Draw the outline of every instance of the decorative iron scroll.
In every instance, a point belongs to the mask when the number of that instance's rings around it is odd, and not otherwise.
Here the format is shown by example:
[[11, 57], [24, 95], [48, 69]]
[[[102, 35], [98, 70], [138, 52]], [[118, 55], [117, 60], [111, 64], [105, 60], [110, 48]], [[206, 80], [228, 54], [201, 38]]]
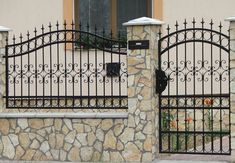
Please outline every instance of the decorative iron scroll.
[[[62, 30], [57, 23], [54, 29], [50, 23], [48, 31], [42, 26], [40, 35], [35, 28], [33, 36], [27, 33], [27, 39], [23, 40], [22, 33], [19, 39], [19, 43], [16, 43], [17, 39], [14, 35], [13, 40], [13, 44], [6, 44], [6, 97], [6, 102], [7, 108], [84, 108], [127, 109], [127, 72], [126, 57], [127, 43], [118, 33], [116, 37], [112, 32], [109, 34], [104, 30], [99, 31], [95, 28], [92, 34], [88, 25], [84, 31], [81, 26], [76, 27], [74, 23], [70, 25], [64, 24]], [[117, 76], [107, 76], [107, 63], [119, 63], [120, 67], [119, 72]]]

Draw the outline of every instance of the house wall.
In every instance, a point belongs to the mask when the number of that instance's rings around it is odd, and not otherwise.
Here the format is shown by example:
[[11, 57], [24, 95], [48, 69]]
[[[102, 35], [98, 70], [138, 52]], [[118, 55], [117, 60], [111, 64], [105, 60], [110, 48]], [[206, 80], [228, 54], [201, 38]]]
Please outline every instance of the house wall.
[[0, 25], [3, 25], [12, 29], [14, 34], [17, 36], [22, 32], [24, 34], [28, 31], [26, 30], [33, 31], [35, 27], [40, 28], [43, 23], [46, 27], [50, 21], [54, 25], [58, 19], [59, 23], [63, 21], [63, 0], [9, 0], [1, 0], [0, 11]]
[[217, 24], [221, 21], [226, 28], [224, 29], [228, 29], [229, 23], [224, 23], [224, 19], [230, 16], [235, 14], [234, 12], [234, 8], [235, 2], [234, 0], [163, 0], [163, 21], [170, 25], [170, 26], [174, 28], [175, 27], [171, 25], [174, 25], [176, 21], [183, 22], [186, 18], [190, 24], [193, 17], [197, 19], [199, 23], [200, 21], [201, 23], [201, 19], [204, 18], [206, 23], [207, 22], [211, 22], [210, 21], [212, 18], [216, 24], [217, 22]]

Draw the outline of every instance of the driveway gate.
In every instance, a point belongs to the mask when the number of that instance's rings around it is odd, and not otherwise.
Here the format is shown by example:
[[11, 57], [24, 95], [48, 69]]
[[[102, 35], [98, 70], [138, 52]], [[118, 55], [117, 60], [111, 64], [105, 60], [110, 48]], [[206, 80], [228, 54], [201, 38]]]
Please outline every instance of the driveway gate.
[[160, 153], [211, 154], [230, 154], [231, 150], [230, 127], [230, 91], [229, 82], [230, 78], [229, 69], [230, 69], [229, 62], [229, 36], [222, 33], [222, 27], [221, 23], [216, 31], [212, 21], [208, 25], [202, 20], [200, 27], [196, 27], [196, 23], [194, 19], [191, 26], [189, 26], [185, 20], [182, 30], [180, 26], [176, 23], [174, 32], [170, 32], [170, 29], [168, 25], [166, 36], [159, 39], [159, 70], [156, 70], [157, 82], [157, 92], [159, 93], [160, 119]]

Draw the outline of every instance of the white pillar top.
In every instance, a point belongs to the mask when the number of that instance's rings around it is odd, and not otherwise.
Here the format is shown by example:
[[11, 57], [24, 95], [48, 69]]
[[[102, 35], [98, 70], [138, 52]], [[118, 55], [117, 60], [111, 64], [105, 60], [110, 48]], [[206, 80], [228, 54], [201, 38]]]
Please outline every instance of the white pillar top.
[[12, 31], [12, 29], [2, 26], [0, 26], [0, 32], [7, 32]]
[[231, 22], [235, 21], [235, 16], [231, 16], [233, 17], [229, 17], [224, 20], [226, 21], [230, 21]]
[[145, 25], [162, 25], [165, 23], [161, 21], [160, 20], [146, 17], [142, 17], [140, 18], [134, 19], [129, 21], [125, 23], [123, 23], [123, 26], [130, 26]]

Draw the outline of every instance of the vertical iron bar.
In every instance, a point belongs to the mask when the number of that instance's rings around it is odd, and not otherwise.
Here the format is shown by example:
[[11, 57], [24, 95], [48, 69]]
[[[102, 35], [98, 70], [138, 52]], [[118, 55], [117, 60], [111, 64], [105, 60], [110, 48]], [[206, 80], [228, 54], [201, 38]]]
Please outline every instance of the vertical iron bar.
[[[120, 43], [121, 39], [120, 30], [118, 33], [118, 53], [119, 51], [118, 55], [119, 59], [118, 57], [118, 61], [120, 65], [120, 72], [121, 71], [122, 64], [121, 63], [121, 57], [120, 53], [121, 49], [120, 50], [121, 46], [120, 48], [121, 44]], [[121, 91], [122, 85], [121, 80], [122, 74], [123, 73], [119, 72], [120, 73], [121, 73], [119, 76], [119, 81], [118, 79], [119, 85], [119, 95], [118, 93], [119, 97], [122, 96], [122, 91], [121, 93], [122, 89]], [[122, 102], [121, 98], [119, 98], [119, 107], [123, 106], [122, 105], [121, 102]]]
[[[88, 46], [87, 53], [87, 60], [88, 66], [87, 64], [88, 68], [87, 66], [88, 69], [88, 72], [90, 72], [90, 51], [89, 53], [90, 48], [90, 44], [89, 31], [89, 24], [87, 24], [87, 48]], [[88, 89], [87, 87], [88, 91], [88, 108], [90, 105], [90, 74], [88, 74], [87, 78], [88, 76]]]
[[[103, 95], [105, 98], [106, 91], [105, 93], [106, 89], [106, 85], [105, 83], [106, 77], [106, 75], [103, 75]], [[105, 72], [105, 62], [106, 64], [105, 57], [105, 50], [103, 50], [103, 64], [102, 62], [103, 66], [103, 70], [101, 71]], [[105, 28], [103, 28], [103, 33], [102, 31], [103, 36], [103, 40], [101, 41], [103, 41], [103, 45], [104, 47], [102, 48], [105, 48], [105, 38], [104, 40], [105, 36]], [[103, 105], [105, 108], [106, 104], [106, 98], [103, 99]]]
[[[23, 72], [24, 74], [23, 69], [23, 58], [21, 54], [20, 59], [20, 63], [21, 75], [21, 83], [20, 81], [21, 85], [21, 89], [20, 87], [21, 91], [21, 97], [23, 97], [23, 74], [24, 76]], [[22, 39], [20, 39], [21, 46], [20, 47], [20, 53], [22, 53], [23, 48], [22, 50], [23, 47], [22, 44]], [[21, 107], [23, 107], [23, 99], [21, 99]], [[14, 47], [15, 49], [15, 46]]]
[[[220, 96], [219, 101], [220, 99], [220, 104], [219, 106], [221, 107], [220, 112], [220, 153], [224, 152], [223, 151], [223, 142], [222, 137], [223, 137], [221, 133], [222, 131], [222, 120], [223, 122], [222, 117], [222, 97], [221, 99], [222, 93], [222, 81], [223, 75], [224, 74], [220, 73], [220, 80], [219, 78], [220, 84], [219, 83], [220, 87], [219, 91], [221, 92], [219, 92]], [[219, 66], [221, 70], [222, 67], [222, 57], [221, 59], [222, 51], [221, 47], [222, 45], [222, 40], [221, 36], [222, 30], [222, 25], [220, 21], [219, 30], [220, 34], [219, 37], [220, 42], [219, 40], [220, 45], [219, 52]]]
[[229, 100], [228, 98], [229, 102], [229, 154], [231, 154], [231, 149], [232, 151], [231, 146], [231, 103], [230, 98], [231, 100], [230, 94], [231, 90], [230, 83], [230, 53], [231, 51], [230, 46], [231, 48], [230, 42], [231, 38], [230, 34], [230, 30], [227, 31], [229, 31], [228, 46], [229, 51], [228, 54], [228, 79], [229, 77], [228, 81], [229, 85], [228, 83], [229, 87], [228, 88], [229, 93], [228, 91], [229, 95]]
[[[29, 74], [31, 72], [30, 67], [30, 53], [29, 52], [30, 48], [30, 44], [29, 37], [30, 35], [28, 30], [27, 37], [27, 50], [28, 54], [27, 52], [28, 56], [28, 60], [27, 71]], [[27, 94], [29, 98], [28, 99], [28, 109], [30, 106], [30, 77], [31, 79], [30, 75], [26, 77], [28, 77], [28, 94]]]
[[[35, 102], [36, 106], [34, 107], [38, 107], [38, 100], [37, 102], [38, 98], [37, 100], [38, 93], [38, 89], [37, 91], [38, 88], [38, 84], [37, 86], [38, 82], [37, 84], [38, 80], [37, 82], [38, 75], [38, 73], [37, 66], [38, 68], [37, 57], [37, 49], [36, 51], [37, 45], [37, 39], [36, 39], [35, 40], [35, 46], [34, 44], [35, 50], [35, 94], [36, 98], [35, 99], [36, 101]], [[36, 27], [34, 31], [35, 37], [36, 38], [37, 34], [37, 32]]]
[[[15, 85], [15, 78], [13, 75], [13, 81], [14, 85], [13, 86], [14, 100], [14, 107], [16, 107], [16, 100], [15, 99], [16, 94], [15, 90], [16, 92], [15, 88], [16, 90]], [[15, 56], [13, 59], [13, 72], [15, 72], [16, 71], [15, 66]], [[22, 33], [20, 36], [21, 49], [20, 53], [22, 53]], [[14, 46], [13, 52], [14, 56], [16, 52], [16, 46]], [[17, 39], [13, 38], [13, 44], [15, 44], [15, 40]]]
[[196, 80], [195, 78], [196, 72], [196, 67], [195, 69], [196, 64], [195, 62], [196, 58], [195, 55], [196, 51], [195, 42], [195, 22], [196, 24], [194, 17], [193, 19], [193, 42], [194, 40], [193, 45], [193, 82], [194, 80], [193, 85], [194, 83], [193, 88], [194, 93], [193, 91], [194, 96], [193, 100], [194, 110], [194, 119], [193, 117], [194, 121], [194, 152], [196, 152], [196, 133], [195, 135], [196, 129], [196, 109], [195, 111], [196, 100], [195, 96], [196, 92], [196, 82], [195, 84]]
[[97, 81], [98, 75], [98, 71], [97, 56], [97, 47], [98, 49], [97, 40], [97, 28], [95, 25], [95, 37], [94, 35], [95, 39], [95, 93], [96, 97], [95, 102], [95, 106], [98, 107], [98, 96], [97, 98], [98, 94], [98, 89], [97, 84], [98, 86], [98, 79]]
[[[8, 48], [9, 50], [8, 43], [8, 37], [6, 37], [6, 41], [5, 52], [5, 63], [6, 63], [5, 67], [6, 75], [5, 73], [6, 84], [6, 88], [5, 86], [6, 90], [6, 108], [10, 107], [9, 106], [9, 81], [8, 77], [9, 69], [8, 64], [9, 60], [8, 55]], [[21, 90], [22, 92], [22, 89]]]
[[[57, 70], [55, 71], [60, 72], [60, 51], [59, 53], [60, 49], [59, 40], [60, 42], [59, 37], [59, 33], [60, 35], [59, 30], [59, 24], [57, 20], [56, 27], [56, 31], [57, 29], [56, 35], [57, 35], [56, 39], [57, 51]], [[57, 106], [60, 107], [60, 97], [59, 99], [60, 93], [60, 78], [61, 74], [60, 73], [58, 77], [57, 75], [57, 91], [58, 97], [57, 102]]]
[[[160, 109], [159, 110], [159, 151], [162, 152], [162, 113], [161, 104], [161, 100], [162, 96], [161, 98], [161, 93], [159, 93], [159, 101], [158, 99]], [[158, 46], [158, 67], [159, 65], [158, 69], [161, 70], [161, 35], [159, 35], [160, 39], [159, 37]]]
[[[72, 72], [76, 71], [75, 70], [74, 56], [75, 48], [74, 46], [75, 38], [74, 34], [75, 35], [74, 29], [75, 31], [74, 25], [75, 25], [73, 21], [72, 20], [72, 25], [71, 23], [72, 29], [72, 33], [71, 31], [72, 37], [72, 41], [71, 39], [72, 47]], [[75, 93], [75, 76], [72, 76], [72, 96], [73, 94], [72, 102], [72, 106], [74, 109], [75, 103], [74, 97]]]
[[49, 70], [50, 74], [50, 97], [51, 95], [50, 100], [50, 104], [51, 108], [53, 104], [52, 97], [53, 90], [52, 85], [53, 87], [52, 80], [53, 73], [52, 66], [52, 61], [53, 63], [52, 58], [52, 44], [51, 46], [52, 40], [52, 35], [51, 31], [52, 33], [51, 29], [52, 27], [50, 22], [49, 24], [49, 30], [50, 34], [49, 37], [49, 41], [50, 47], [49, 45], [50, 50], [49, 48], [50, 52], [49, 51], [50, 55], [50, 72]]
[[[43, 24], [41, 30], [42, 28], [42, 36], [43, 34], [42, 39], [42, 73], [46, 73], [45, 70], [45, 54], [44, 43], [45, 39], [44, 32], [44, 27]], [[42, 80], [43, 88], [42, 87], [43, 91], [42, 90], [43, 94], [42, 97], [43, 95], [43, 104], [42, 104], [44, 108], [45, 106], [45, 98], [44, 100], [45, 92], [45, 76], [42, 76]]]
[[[202, 65], [201, 69], [205, 68], [204, 67], [204, 41], [203, 43], [204, 39], [204, 32], [203, 34], [204, 30], [203, 31], [204, 27], [204, 21], [203, 18], [201, 23], [202, 25], [202, 61], [201, 65], [202, 63], [201, 67]], [[205, 133], [204, 135], [205, 129], [205, 106], [203, 101], [203, 138], [202, 142], [203, 146], [203, 152], [205, 152]], [[202, 95], [204, 98], [204, 77], [205, 77], [203, 73], [202, 75]]]
[[[172, 129], [171, 128], [171, 124], [170, 109], [167, 109], [168, 122], [168, 126], [167, 126], [169, 131]], [[171, 133], [169, 132], [168, 135], [168, 150], [171, 151]], [[168, 66], [167, 69], [170, 69], [170, 50], [168, 50], [167, 53]], [[168, 94], [169, 96], [171, 92], [170, 91], [170, 80], [168, 80]], [[168, 37], [167, 40], [167, 48], [169, 48], [170, 44], [170, 37]], [[170, 32], [170, 28], [168, 24], [167, 31], [168, 36]], [[170, 97], [168, 97], [168, 107], [170, 107]], [[170, 74], [169, 73], [168, 78], [170, 78]], [[158, 68], [161, 70], [161, 67]], [[160, 47], [158, 48], [161, 48], [161, 44]], [[159, 55], [161, 55], [160, 53]]]
[[64, 71], [65, 75], [65, 89], [64, 87], [65, 91], [65, 107], [67, 107], [67, 25], [65, 20], [64, 25], [64, 42], [65, 40], [64, 47], [65, 45], [64, 52], [65, 50], [64, 59], [64, 63], [65, 73]]
[[[80, 80], [80, 96], [82, 96], [83, 92], [82, 94], [83, 90], [83, 85], [82, 76], [83, 78], [82, 71], [83, 73], [82, 68], [82, 43], [83, 45], [82, 41], [82, 37], [81, 26], [81, 21], [79, 24], [79, 40], [80, 44], [79, 51], [80, 57], [79, 55], [80, 63], [80, 69], [79, 73], [81, 74], [79, 74]], [[80, 99], [80, 107], [82, 107], [83, 106], [81, 97]]]
[[[186, 108], [187, 106], [187, 100], [186, 95], [187, 97], [187, 74], [185, 74], [185, 95], [184, 104]], [[185, 54], [184, 59], [185, 57], [184, 69], [187, 69], [187, 44], [185, 41], [184, 48]], [[185, 136], [185, 152], [187, 152], [188, 148], [188, 133], [186, 133]], [[189, 128], [189, 124], [187, 124], [187, 109], [185, 109], [185, 130], [188, 130]], [[186, 29], [187, 27], [187, 22], [185, 18], [184, 27], [185, 31], [184, 36], [184, 41], [188, 40], [187, 39], [187, 33]]]
[[[112, 29], [110, 34], [111, 38], [111, 42], [110, 40], [111, 44], [111, 63], [113, 63], [113, 34]], [[114, 106], [113, 101], [113, 78], [111, 75], [111, 107], [113, 107]]]
[[[213, 46], [211, 43], [211, 101], [213, 98], [213, 87], [214, 89], [213, 84], [213, 58], [214, 60], [213, 55]], [[212, 118], [211, 121], [211, 125], [212, 129], [211, 127], [212, 132], [211, 137], [211, 150], [213, 154], [214, 150], [214, 141], [213, 126], [213, 116], [211, 117]], [[213, 27], [213, 23], [212, 19], [210, 25], [211, 33], [210, 31], [211, 42], [213, 42], [213, 32], [212, 34]], [[212, 105], [211, 108], [211, 114], [213, 115], [213, 110]]]
[[[179, 87], [178, 89], [179, 85], [179, 79], [178, 77], [179, 73], [178, 75], [179, 71], [178, 58], [179, 57], [178, 54], [178, 45], [176, 45], [176, 94], [177, 96], [179, 93], [179, 89], [178, 91]], [[179, 101], [178, 103], [179, 99], [179, 98], [176, 99], [177, 113], [177, 120], [176, 118], [177, 124], [177, 153], [179, 150], [179, 140], [180, 142], [179, 137], [180, 137], [179, 132]], [[176, 32], [178, 32], [178, 25], [179, 27], [177, 20], [176, 22], [176, 26], [175, 24], [176, 28]], [[178, 43], [178, 33], [176, 33], [176, 44]]]

